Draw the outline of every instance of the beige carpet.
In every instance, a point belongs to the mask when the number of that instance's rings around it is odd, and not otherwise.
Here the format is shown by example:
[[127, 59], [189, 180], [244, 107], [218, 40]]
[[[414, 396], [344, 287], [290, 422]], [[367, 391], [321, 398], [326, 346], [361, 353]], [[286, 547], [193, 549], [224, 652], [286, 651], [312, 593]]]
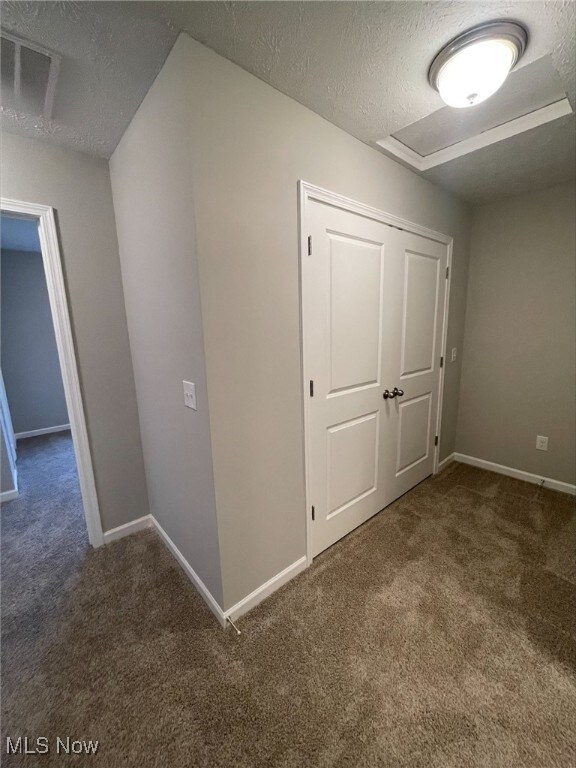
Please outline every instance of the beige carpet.
[[[65, 483], [66, 500], [55, 504], [57, 483], [46, 470], [41, 484], [50, 501], [43, 505], [31, 462], [25, 463], [29, 502], [10, 502], [3, 510], [3, 730], [4, 734], [99, 739], [96, 757], [4, 757], [2, 765], [171, 766], [254, 768], [258, 766], [436, 768], [567, 768], [576, 765], [575, 594], [574, 552], [576, 533], [574, 498], [461, 465], [453, 465], [436, 478], [428, 480], [316, 560], [314, 566], [241, 620], [242, 637], [221, 630], [182, 572], [151, 531], [95, 551], [88, 551], [73, 482]], [[67, 447], [55, 439], [48, 441], [56, 453]]]

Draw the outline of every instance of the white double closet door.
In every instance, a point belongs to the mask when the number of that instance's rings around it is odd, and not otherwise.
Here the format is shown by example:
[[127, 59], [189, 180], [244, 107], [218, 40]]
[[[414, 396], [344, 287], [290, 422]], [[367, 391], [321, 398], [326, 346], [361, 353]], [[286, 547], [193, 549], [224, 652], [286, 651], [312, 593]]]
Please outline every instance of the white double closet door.
[[314, 557], [396, 499], [433, 472], [439, 394], [442, 336], [446, 287], [447, 245], [326, 204], [308, 202], [305, 226], [311, 237], [311, 254], [303, 256], [302, 267], [304, 350], [307, 392], [307, 464], [309, 497], [313, 512], [311, 549]]

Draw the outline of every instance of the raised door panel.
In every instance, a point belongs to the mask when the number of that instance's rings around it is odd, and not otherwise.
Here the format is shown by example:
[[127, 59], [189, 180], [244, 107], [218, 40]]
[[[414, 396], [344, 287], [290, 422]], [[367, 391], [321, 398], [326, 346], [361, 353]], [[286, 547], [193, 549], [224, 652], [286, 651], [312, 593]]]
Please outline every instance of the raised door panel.
[[406, 376], [429, 372], [433, 369], [435, 357], [440, 260], [430, 255], [407, 251], [405, 254], [404, 293], [401, 353], [401, 363], [400, 376]]
[[345, 423], [330, 427], [327, 431], [328, 444], [327, 448], [328, 465], [327, 469], [328, 485], [328, 518], [343, 512], [353, 504], [369, 494], [375, 492], [377, 487], [379, 413], [375, 412]]
[[419, 462], [424, 462], [429, 458], [430, 446], [431, 411], [432, 399], [431, 393], [427, 393], [421, 396], [399, 403], [397, 446], [397, 475], [415, 467]]
[[330, 394], [354, 388], [378, 383], [380, 368], [381, 289], [383, 248], [381, 244], [361, 241], [350, 236], [330, 234]]

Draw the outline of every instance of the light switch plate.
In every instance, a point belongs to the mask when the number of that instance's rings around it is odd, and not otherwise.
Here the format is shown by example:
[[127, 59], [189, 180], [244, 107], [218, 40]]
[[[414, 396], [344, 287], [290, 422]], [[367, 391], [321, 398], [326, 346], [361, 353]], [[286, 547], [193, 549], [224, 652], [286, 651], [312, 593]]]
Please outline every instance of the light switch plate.
[[537, 435], [536, 440], [536, 449], [539, 450], [544, 451], [548, 451], [548, 438], [547, 436], [543, 436]]
[[184, 400], [185, 406], [192, 409], [197, 410], [196, 395], [195, 388], [195, 384], [187, 381], [183, 381]]
[[451, 362], [455, 362], [457, 358], [457, 348], [455, 347], [451, 349]]

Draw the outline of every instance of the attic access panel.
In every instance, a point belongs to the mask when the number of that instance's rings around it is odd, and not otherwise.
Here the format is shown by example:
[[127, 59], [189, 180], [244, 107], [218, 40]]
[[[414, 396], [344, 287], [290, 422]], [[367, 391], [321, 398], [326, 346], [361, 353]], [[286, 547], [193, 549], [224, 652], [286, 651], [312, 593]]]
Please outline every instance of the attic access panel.
[[504, 86], [492, 97], [478, 106], [468, 109], [445, 107], [377, 142], [380, 147], [419, 170], [423, 171], [540, 125], [572, 112], [560, 79], [549, 57], [545, 56], [511, 73]]

